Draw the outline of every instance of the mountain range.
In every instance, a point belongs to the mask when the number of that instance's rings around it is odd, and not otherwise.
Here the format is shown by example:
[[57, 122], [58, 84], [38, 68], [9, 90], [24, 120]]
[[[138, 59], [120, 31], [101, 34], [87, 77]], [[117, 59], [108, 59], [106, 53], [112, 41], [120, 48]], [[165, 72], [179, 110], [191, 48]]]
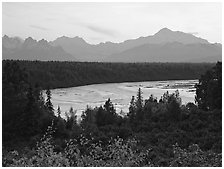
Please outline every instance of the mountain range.
[[17, 37], [12, 38], [5, 35], [2, 38], [2, 58], [5, 59], [31, 60], [52, 61], [76, 61], [99, 62], [215, 62], [222, 59], [222, 45], [218, 43], [213, 44], [204, 39], [194, 36], [194, 35], [178, 31], [173, 31], [167, 28], [163, 28], [154, 35], [145, 37], [140, 37], [136, 39], [127, 40], [120, 43], [111, 43], [113, 42], [100, 43], [95, 45], [87, 43], [84, 39], [77, 37], [72, 38], [64, 36], [60, 37], [53, 41], [49, 42], [43, 39], [39, 41], [35, 40], [30, 37], [24, 40]]

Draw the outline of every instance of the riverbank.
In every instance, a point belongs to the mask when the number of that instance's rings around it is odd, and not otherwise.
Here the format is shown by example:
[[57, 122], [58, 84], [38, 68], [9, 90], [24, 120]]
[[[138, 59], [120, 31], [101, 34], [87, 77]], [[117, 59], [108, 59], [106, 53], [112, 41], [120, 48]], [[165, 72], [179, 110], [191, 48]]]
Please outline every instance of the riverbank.
[[179, 90], [180, 96], [182, 100], [182, 104], [185, 104], [189, 102], [194, 102], [195, 96], [195, 90], [194, 86], [199, 80], [174, 80], [172, 81], [164, 81], [142, 82], [134, 82], [99, 84], [89, 85], [77, 87], [52, 89], [52, 102], [56, 111], [58, 106], [60, 106], [62, 112], [68, 112], [71, 107], [77, 111], [77, 115], [80, 116], [87, 106], [94, 108], [95, 106], [99, 106], [103, 105], [108, 98], [110, 98], [115, 107], [117, 113], [124, 112], [122, 113], [127, 113], [132, 96], [135, 96], [139, 87], [143, 92], [143, 99], [148, 99], [151, 94], [158, 99], [167, 91], [172, 94], [175, 90]]

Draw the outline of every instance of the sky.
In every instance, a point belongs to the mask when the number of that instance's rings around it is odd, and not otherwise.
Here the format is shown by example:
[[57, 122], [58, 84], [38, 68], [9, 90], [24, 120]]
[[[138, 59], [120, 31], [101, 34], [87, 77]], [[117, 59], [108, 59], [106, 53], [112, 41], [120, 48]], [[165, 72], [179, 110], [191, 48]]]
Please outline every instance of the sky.
[[143, 36], [153, 35], [161, 29], [165, 27], [175, 31], [182, 31], [186, 33], [190, 33], [198, 37], [206, 39], [212, 43], [216, 42], [221, 43], [222, 37], [222, 6], [221, 2], [196, 2], [198, 3], [190, 2], [189, 3], [183, 2], [144, 2], [140, 3], [136, 2], [129, 3], [125, 2], [111, 2], [107, 3], [99, 2], [87, 2], [83, 3], [79, 2], [47, 2], [2, 2], [2, 36], [7, 35], [11, 37], [17, 36], [23, 38], [32, 37], [37, 40], [44, 39], [50, 41], [54, 40], [58, 37], [64, 36], [73, 37], [77, 36], [81, 37], [90, 44], [96, 44], [109, 41], [114, 42], [121, 42], [128, 39], [134, 39]]

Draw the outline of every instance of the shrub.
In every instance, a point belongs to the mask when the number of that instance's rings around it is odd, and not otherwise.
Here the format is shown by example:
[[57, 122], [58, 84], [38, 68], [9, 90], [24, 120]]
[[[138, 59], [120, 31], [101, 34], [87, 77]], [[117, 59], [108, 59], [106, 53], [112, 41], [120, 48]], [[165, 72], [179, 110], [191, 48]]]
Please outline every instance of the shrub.
[[174, 157], [170, 163], [170, 166], [173, 167], [214, 167], [221, 167], [222, 165], [222, 155], [220, 154], [214, 153], [210, 151], [206, 152], [204, 152], [200, 149], [198, 145], [196, 144], [191, 145], [188, 149], [182, 149], [177, 145], [179, 144], [175, 144], [173, 147], [173, 149]]
[[[130, 139], [126, 141], [118, 137], [110, 141], [109, 141], [108, 145], [104, 146], [100, 142], [94, 143], [93, 140], [95, 139], [88, 139], [82, 136], [79, 141], [74, 139], [67, 142], [67, 145], [63, 152], [55, 152], [55, 147], [52, 142], [52, 137], [53, 131], [52, 127], [49, 127], [46, 133], [38, 144], [34, 154], [32, 157], [25, 157], [27, 156], [20, 157], [19, 153], [16, 151], [9, 152], [7, 157], [11, 157], [11, 162], [8, 158], [3, 158], [3, 162], [4, 166], [25, 167], [50, 167], [69, 166], [73, 166], [84, 167], [89, 166], [96, 167], [111, 166], [115, 167], [116, 166], [149, 166], [151, 165], [147, 158], [149, 150], [147, 150], [144, 152], [137, 150], [137, 141], [134, 139]], [[82, 150], [85, 149], [85, 151]]]

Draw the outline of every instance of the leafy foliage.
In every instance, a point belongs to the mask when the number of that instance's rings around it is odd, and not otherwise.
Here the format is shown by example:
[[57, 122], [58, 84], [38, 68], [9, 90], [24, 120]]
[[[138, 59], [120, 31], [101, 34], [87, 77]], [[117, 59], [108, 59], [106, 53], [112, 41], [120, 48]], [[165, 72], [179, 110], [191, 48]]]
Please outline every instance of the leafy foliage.
[[[4, 166], [25, 167], [66, 167], [70, 166], [85, 167], [99, 167], [106, 166], [104, 167], [115, 166], [135, 166], [150, 165], [146, 158], [147, 156], [148, 150], [145, 152], [139, 152], [136, 147], [137, 142], [134, 139], [125, 141], [119, 137], [109, 142], [109, 143], [105, 148], [100, 142], [89, 144], [90, 140], [86, 139], [85, 137], [81, 137], [78, 145], [76, 140], [72, 140], [68, 141], [63, 153], [60, 152], [58, 153], [54, 151], [55, 147], [52, 142], [52, 137], [53, 131], [52, 127], [49, 127], [46, 133], [38, 144], [33, 156], [29, 157], [17, 157], [19, 156], [18, 152], [14, 151], [9, 153], [13, 155], [12, 162], [7, 161], [7, 158], [3, 158], [3, 162]], [[82, 147], [86, 147], [84, 148], [87, 149], [87, 152], [82, 153]]]
[[182, 149], [177, 145], [179, 144], [175, 144], [173, 147], [174, 157], [170, 163], [170, 167], [221, 167], [222, 165], [222, 155], [220, 154], [215, 153], [211, 152], [203, 152], [199, 147], [197, 144], [193, 144], [186, 150], [187, 149]]
[[[64, 151], [58, 153], [54, 151], [55, 147], [52, 142], [52, 135], [53, 131], [52, 127], [49, 127], [46, 133], [38, 144], [33, 156], [29, 157], [20, 157], [18, 152], [16, 151], [9, 152], [7, 157], [3, 157], [3, 166], [12, 167], [134, 167], [145, 166], [149, 167], [156, 166], [161, 166], [159, 165], [153, 165], [149, 156], [151, 149], [146, 150], [142, 151], [137, 148], [137, 141], [134, 139], [130, 139], [125, 141], [119, 137], [113, 140], [109, 141], [108, 145], [104, 146], [99, 142], [89, 144], [95, 139], [89, 140], [82, 136], [78, 145], [76, 140], [69, 140], [66, 145]], [[173, 152], [174, 156], [169, 162], [169, 167], [199, 167], [218, 167], [222, 166], [222, 159], [221, 154], [210, 152], [204, 152], [199, 148], [197, 144], [193, 144], [187, 149], [181, 149], [176, 143], [173, 147]], [[87, 151], [85, 152], [81, 151], [84, 146]], [[7, 159], [11, 155], [12, 160]]]

